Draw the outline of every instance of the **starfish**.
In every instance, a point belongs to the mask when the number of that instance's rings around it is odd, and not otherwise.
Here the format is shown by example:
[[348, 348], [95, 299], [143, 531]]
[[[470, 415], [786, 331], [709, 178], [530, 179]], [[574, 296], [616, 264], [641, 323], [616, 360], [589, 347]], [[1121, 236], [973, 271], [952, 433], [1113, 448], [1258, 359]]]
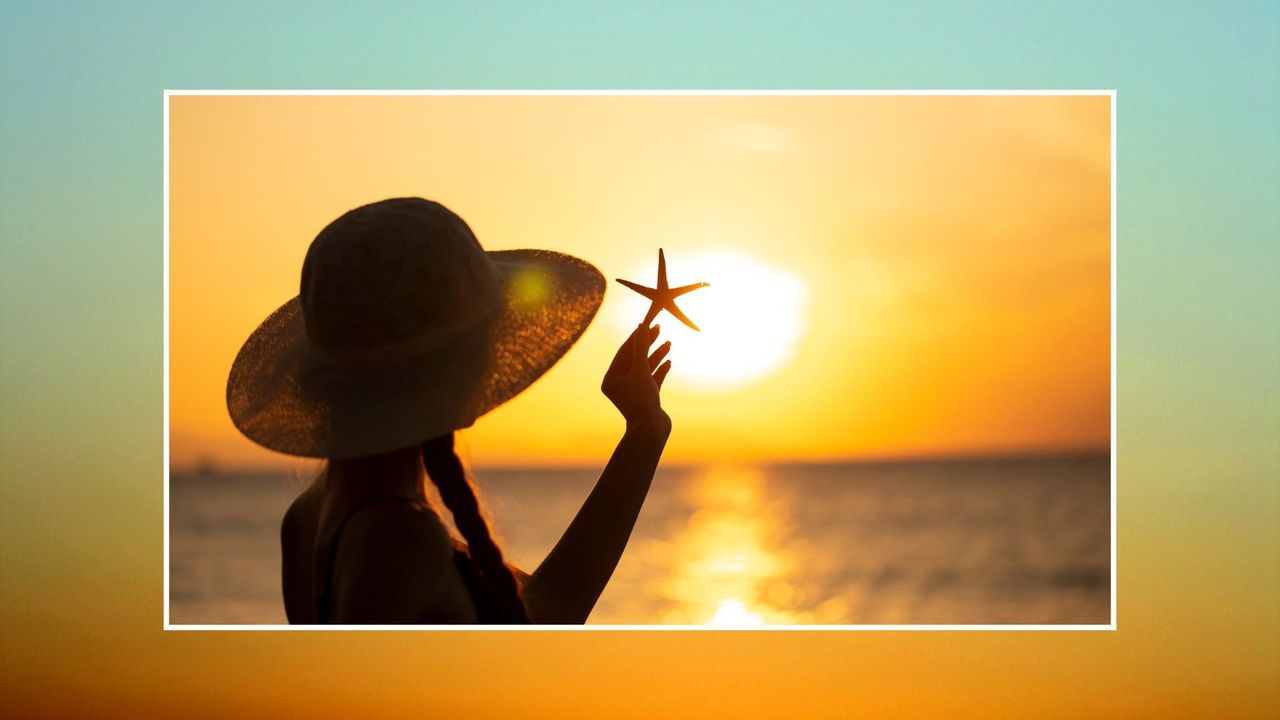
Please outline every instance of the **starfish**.
[[662, 309], [667, 311], [686, 325], [696, 331], [701, 331], [675, 304], [675, 299], [680, 296], [692, 291], [710, 285], [704, 282], [696, 283], [675, 288], [669, 288], [666, 273], [666, 266], [663, 250], [659, 248], [658, 280], [656, 288], [649, 288], [626, 280], [616, 279], [619, 283], [650, 299], [651, 304], [643, 323], [647, 327]]

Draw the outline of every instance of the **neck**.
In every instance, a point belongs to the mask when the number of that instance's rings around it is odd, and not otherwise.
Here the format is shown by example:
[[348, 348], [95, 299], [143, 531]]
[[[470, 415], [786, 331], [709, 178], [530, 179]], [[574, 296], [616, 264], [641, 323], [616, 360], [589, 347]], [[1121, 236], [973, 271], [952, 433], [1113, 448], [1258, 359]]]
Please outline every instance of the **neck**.
[[422, 497], [422, 466], [418, 448], [412, 447], [380, 455], [353, 459], [334, 459], [329, 461], [325, 477], [325, 482], [336, 490], [364, 495], [381, 494], [400, 495], [406, 497]]

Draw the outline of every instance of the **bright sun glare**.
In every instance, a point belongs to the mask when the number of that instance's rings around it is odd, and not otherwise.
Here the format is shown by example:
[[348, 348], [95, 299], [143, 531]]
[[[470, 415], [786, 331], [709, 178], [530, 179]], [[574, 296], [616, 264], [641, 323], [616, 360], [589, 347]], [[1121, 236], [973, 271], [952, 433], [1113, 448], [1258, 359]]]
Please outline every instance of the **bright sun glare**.
[[[796, 277], [738, 252], [720, 251], [683, 253], [678, 250], [667, 253], [669, 283], [672, 287], [704, 281], [711, 285], [679, 297], [676, 303], [702, 331], [695, 332], [664, 311], [656, 320], [662, 327], [662, 336], [673, 342], [671, 384], [686, 390], [714, 392], [741, 388], [779, 372], [791, 359], [804, 330], [807, 299], [806, 286]], [[644, 316], [649, 301], [615, 283], [612, 289], [628, 296], [615, 317], [621, 328], [630, 328]], [[633, 268], [624, 278], [651, 287], [656, 283], [656, 254], [649, 264]]]

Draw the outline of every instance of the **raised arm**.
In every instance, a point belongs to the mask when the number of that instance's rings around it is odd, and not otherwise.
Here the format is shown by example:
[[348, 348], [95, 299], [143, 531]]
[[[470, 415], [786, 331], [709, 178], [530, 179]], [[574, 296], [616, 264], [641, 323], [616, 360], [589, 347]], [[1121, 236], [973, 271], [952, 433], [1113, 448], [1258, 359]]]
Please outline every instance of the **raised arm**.
[[595, 486], [560, 540], [525, 584], [523, 595], [533, 621], [541, 623], [584, 624], [611, 576], [629, 539], [671, 429], [671, 420], [660, 405], [659, 390], [672, 363], [663, 361], [671, 346], [665, 342], [650, 356], [647, 350], [658, 335], [659, 327], [640, 326], [624, 341], [604, 377], [601, 391], [614, 403], [626, 421], [626, 430]]

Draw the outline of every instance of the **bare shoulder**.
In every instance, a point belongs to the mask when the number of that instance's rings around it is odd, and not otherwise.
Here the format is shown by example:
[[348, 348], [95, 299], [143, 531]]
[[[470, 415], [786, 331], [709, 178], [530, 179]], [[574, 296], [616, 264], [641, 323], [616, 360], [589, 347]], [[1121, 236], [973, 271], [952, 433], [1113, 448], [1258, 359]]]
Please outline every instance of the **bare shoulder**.
[[314, 535], [314, 530], [318, 517], [318, 509], [312, 492], [309, 488], [300, 494], [289, 506], [286, 511], [281, 524], [281, 541], [286, 545], [294, 544], [302, 535]]
[[319, 519], [319, 508], [318, 495], [309, 487], [301, 493], [289, 506], [281, 523], [280, 536], [282, 567], [282, 586], [286, 615], [291, 623], [313, 622], [312, 585], [314, 543]]

